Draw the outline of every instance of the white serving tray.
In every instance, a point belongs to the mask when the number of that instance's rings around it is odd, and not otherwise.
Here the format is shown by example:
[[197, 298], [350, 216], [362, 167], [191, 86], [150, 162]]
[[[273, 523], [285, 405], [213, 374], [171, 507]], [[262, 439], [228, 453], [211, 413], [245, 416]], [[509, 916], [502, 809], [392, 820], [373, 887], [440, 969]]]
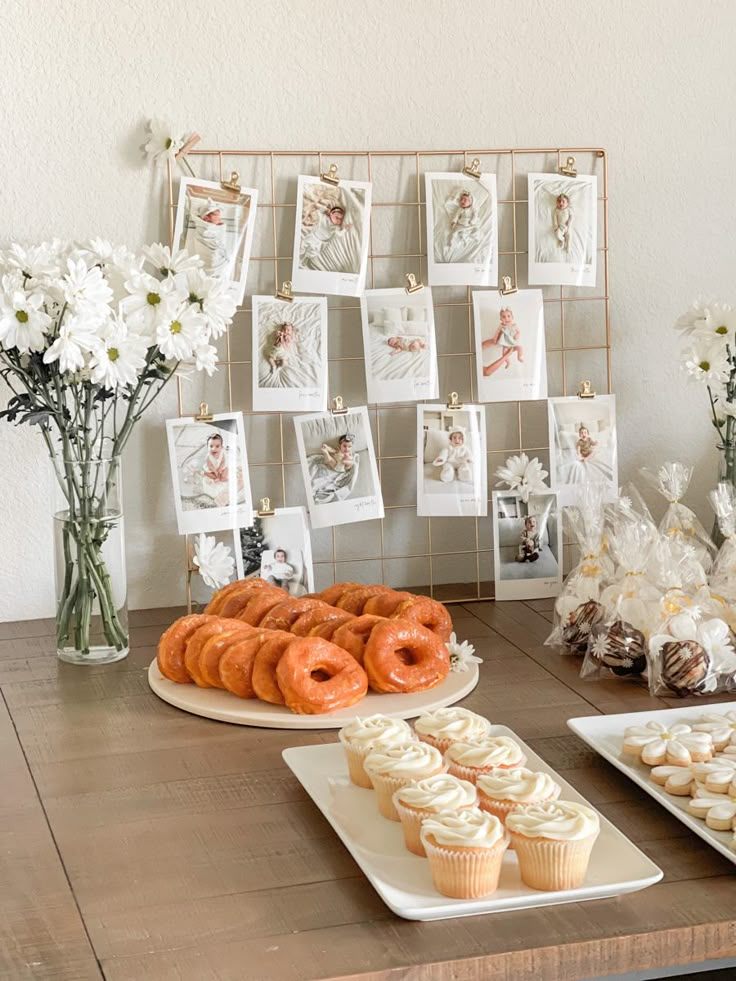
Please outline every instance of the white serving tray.
[[[288, 748], [282, 754], [285, 761], [334, 829], [382, 900], [396, 915], [413, 920], [434, 920], [610, 897], [642, 889], [661, 880], [663, 872], [605, 818], [601, 816], [601, 832], [593, 850], [585, 884], [580, 888], [554, 892], [537, 891], [522, 884], [514, 851], [506, 850], [498, 890], [486, 898], [475, 900], [457, 900], [442, 896], [433, 886], [427, 859], [412, 854], [406, 849], [400, 824], [383, 818], [378, 811], [374, 792], [350, 784], [343, 750], [339, 744], [326, 745]], [[561, 799], [588, 803], [507, 727], [493, 725], [491, 734], [512, 736], [522, 748], [532, 770], [548, 772], [562, 787]]]
[[196, 715], [224, 722], [258, 727], [302, 730], [340, 728], [357, 716], [380, 714], [402, 719], [414, 718], [425, 712], [456, 703], [474, 689], [478, 681], [479, 673], [477, 664], [471, 663], [465, 672], [450, 672], [444, 682], [431, 690], [408, 694], [379, 694], [370, 692], [356, 705], [324, 715], [298, 715], [283, 706], [274, 705], [254, 699], [242, 699], [224, 690], [211, 688], [202, 689], [193, 684], [177, 684], [161, 675], [155, 657], [148, 668], [148, 683], [156, 695], [173, 706]]
[[710, 705], [694, 706], [661, 710], [577, 718], [568, 720], [568, 726], [585, 742], [633, 781], [704, 840], [731, 861], [736, 863], [736, 853], [730, 847], [734, 832], [721, 832], [709, 828], [704, 821], [688, 813], [686, 809], [689, 798], [670, 795], [663, 788], [650, 779], [650, 767], [622, 753], [624, 731], [628, 726], [643, 724], [654, 720], [669, 724], [674, 722], [693, 723], [710, 710], [714, 715], [736, 710], [736, 702], [721, 702]]

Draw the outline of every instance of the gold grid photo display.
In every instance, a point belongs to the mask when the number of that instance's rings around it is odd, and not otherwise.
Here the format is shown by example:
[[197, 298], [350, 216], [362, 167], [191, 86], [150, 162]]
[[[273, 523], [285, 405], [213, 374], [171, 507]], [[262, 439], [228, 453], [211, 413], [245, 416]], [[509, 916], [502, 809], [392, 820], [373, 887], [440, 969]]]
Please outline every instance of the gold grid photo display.
[[[427, 283], [427, 264], [424, 177], [425, 172], [460, 172], [478, 158], [481, 172], [498, 175], [499, 284], [507, 276], [519, 290], [527, 286], [527, 173], [556, 173], [573, 155], [578, 173], [598, 176], [597, 281], [595, 287], [543, 286], [549, 396], [576, 394], [583, 378], [600, 394], [611, 392], [611, 349], [607, 207], [607, 156], [602, 148], [532, 149], [384, 151], [302, 151], [194, 150], [186, 157], [198, 179], [224, 181], [236, 170], [241, 186], [258, 188], [259, 197], [245, 299], [228, 333], [219, 342], [219, 369], [214, 376], [177, 380], [179, 414], [193, 416], [204, 401], [212, 412], [243, 410], [253, 501], [268, 497], [272, 507], [306, 505], [291, 413], [253, 413], [251, 391], [251, 295], [274, 294], [291, 276], [298, 174], [320, 175], [336, 164], [340, 178], [373, 182], [367, 289], [405, 286], [407, 273]], [[385, 509], [385, 519], [311, 531], [316, 589], [345, 579], [421, 590], [447, 603], [485, 599], [493, 597], [493, 549], [491, 508], [487, 517], [419, 517], [416, 513], [416, 404], [368, 405]], [[470, 403], [476, 398], [472, 287], [436, 286], [432, 288], [435, 312], [440, 400], [456, 391], [461, 402]], [[547, 401], [487, 403], [486, 410], [489, 497], [495, 483], [494, 472], [511, 454], [525, 451], [549, 468]], [[359, 298], [328, 296], [329, 396], [341, 396], [348, 407], [367, 404]], [[170, 231], [172, 238], [178, 189], [171, 169], [168, 176]], [[571, 557], [569, 543], [564, 546], [566, 569]]]

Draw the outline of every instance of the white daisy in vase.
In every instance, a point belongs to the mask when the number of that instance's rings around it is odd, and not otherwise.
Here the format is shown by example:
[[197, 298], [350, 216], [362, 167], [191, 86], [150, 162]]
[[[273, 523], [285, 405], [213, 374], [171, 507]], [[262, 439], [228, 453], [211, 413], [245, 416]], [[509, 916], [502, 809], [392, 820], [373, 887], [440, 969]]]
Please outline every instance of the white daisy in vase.
[[184, 137], [173, 137], [170, 125], [161, 119], [151, 119], [148, 125], [148, 136], [144, 148], [147, 157], [160, 167], [164, 168], [168, 162], [175, 164], [176, 155], [185, 143]]
[[179, 250], [172, 254], [172, 250], [167, 246], [157, 243], [143, 248], [148, 263], [164, 278], [170, 275], [175, 275], [202, 268], [203, 264], [200, 256], [190, 254], [184, 250]]
[[472, 663], [482, 663], [482, 659], [476, 656], [474, 646], [467, 641], [462, 642], [458, 642], [456, 635], [453, 631], [446, 646], [450, 655], [450, 670], [454, 672], [466, 672]]
[[30, 285], [45, 281], [59, 274], [59, 266], [57, 258], [48, 244], [44, 243], [40, 245], [25, 247], [13, 242], [4, 255], [5, 262], [11, 268], [15, 268]]
[[115, 317], [103, 332], [100, 345], [90, 361], [91, 381], [113, 391], [117, 389], [134, 385], [146, 361], [147, 344], [143, 339], [129, 331], [125, 323]]
[[495, 475], [499, 480], [497, 487], [508, 485], [511, 490], [518, 492], [523, 502], [528, 502], [530, 495], [540, 493], [549, 490], [544, 480], [548, 475], [537, 458], [529, 459], [526, 453], [509, 457], [504, 466], [497, 468]]
[[235, 563], [230, 548], [222, 543], [216, 541], [215, 537], [201, 534], [195, 539], [193, 564], [198, 570], [207, 586], [213, 589], [217, 589], [229, 581], [235, 570]]
[[106, 319], [110, 314], [110, 303], [113, 298], [113, 292], [106, 280], [101, 269], [97, 266], [89, 267], [83, 258], [75, 259], [70, 258], [67, 263], [67, 273], [63, 278], [64, 299], [72, 311], [87, 318]]
[[194, 352], [195, 366], [198, 371], [205, 371], [208, 376], [212, 376], [216, 370], [218, 357], [217, 348], [213, 345], [205, 343], [199, 345]]
[[682, 369], [695, 381], [710, 383], [723, 383], [729, 378], [731, 369], [724, 344], [715, 344], [702, 338], [693, 337], [690, 345], [683, 354], [681, 360]]
[[172, 309], [168, 316], [156, 327], [155, 342], [166, 359], [178, 361], [190, 359], [198, 347], [205, 342], [205, 329], [206, 321], [200, 312], [192, 305], [183, 304], [176, 308]]
[[72, 315], [67, 317], [60, 327], [57, 337], [44, 355], [43, 360], [46, 364], [57, 362], [61, 373], [75, 372], [85, 367], [88, 355], [98, 349], [100, 345], [100, 338], [96, 328], [96, 323], [78, 315]]
[[736, 336], [736, 310], [729, 305], [720, 303], [710, 303], [703, 310], [704, 316], [696, 320], [692, 332], [693, 336], [709, 340], [733, 343]]
[[141, 336], [152, 339], [160, 322], [168, 318], [172, 302], [179, 303], [181, 298], [179, 291], [177, 291], [174, 279], [170, 277], [160, 281], [146, 273], [138, 273], [125, 283], [127, 294], [121, 301], [121, 308], [130, 327]]
[[181, 287], [186, 290], [190, 302], [199, 304], [207, 319], [212, 337], [216, 338], [224, 334], [237, 308], [237, 302], [235, 292], [227, 281], [206, 275], [202, 269], [193, 269], [178, 278]]
[[18, 289], [0, 296], [0, 341], [6, 349], [17, 348], [20, 352], [41, 351], [45, 346], [45, 333], [51, 323], [51, 319], [43, 309], [43, 297], [38, 294], [30, 294]]

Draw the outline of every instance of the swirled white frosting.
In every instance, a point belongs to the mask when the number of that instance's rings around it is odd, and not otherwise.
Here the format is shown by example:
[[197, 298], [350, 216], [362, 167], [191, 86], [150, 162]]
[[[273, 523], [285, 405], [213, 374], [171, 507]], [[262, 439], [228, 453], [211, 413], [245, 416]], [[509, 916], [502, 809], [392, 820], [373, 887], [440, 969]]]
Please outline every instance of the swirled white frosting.
[[421, 828], [421, 839], [425, 846], [429, 835], [439, 845], [458, 846], [491, 849], [504, 837], [504, 828], [499, 819], [474, 806], [457, 812], [445, 811], [424, 819]]
[[379, 714], [364, 718], [356, 717], [353, 721], [339, 731], [339, 737], [342, 741], [362, 749], [372, 747], [377, 741], [384, 741], [403, 742], [413, 737], [410, 726], [403, 720], [391, 718]]
[[473, 784], [448, 774], [438, 774], [420, 780], [395, 792], [394, 799], [408, 806], [438, 811], [464, 808], [477, 804], [477, 793]]
[[599, 831], [600, 823], [597, 813], [589, 807], [575, 802], [555, 801], [531, 806], [524, 810], [512, 812], [506, 819], [506, 825], [509, 831], [516, 832], [527, 837], [542, 837], [561, 840], [576, 840], [585, 838]]
[[490, 798], [500, 800], [507, 800], [522, 803], [547, 801], [556, 798], [560, 791], [560, 786], [547, 773], [535, 772], [522, 767], [509, 770], [494, 770], [477, 778], [477, 788]]
[[486, 736], [472, 743], [460, 742], [453, 743], [448, 749], [446, 755], [447, 759], [460, 765], [475, 768], [513, 767], [522, 765], [525, 759], [520, 747], [514, 740], [506, 736]]
[[426, 743], [413, 740], [408, 740], [399, 744], [377, 743], [364, 760], [364, 767], [367, 773], [398, 777], [419, 778], [424, 775], [429, 775], [440, 770], [443, 764], [442, 754], [434, 747]]
[[414, 724], [415, 732], [441, 739], [449, 739], [468, 742], [485, 736], [489, 733], [491, 724], [487, 719], [469, 710], [459, 707], [450, 706], [422, 715]]

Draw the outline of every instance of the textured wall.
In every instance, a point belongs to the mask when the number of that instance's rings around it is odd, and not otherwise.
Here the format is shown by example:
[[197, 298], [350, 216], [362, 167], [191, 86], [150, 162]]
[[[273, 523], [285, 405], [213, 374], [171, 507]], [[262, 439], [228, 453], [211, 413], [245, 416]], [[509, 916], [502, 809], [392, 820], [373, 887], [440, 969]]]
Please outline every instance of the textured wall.
[[[21, 240], [97, 235], [137, 245], [162, 235], [162, 188], [139, 155], [144, 120], [156, 114], [204, 135], [203, 146], [312, 147], [602, 145], [610, 151], [610, 231], [615, 389], [619, 396], [620, 447], [624, 478], [644, 463], [680, 456], [698, 466], [693, 499], [702, 501], [717, 463], [702, 394], [680, 378], [670, 354], [672, 318], [700, 291], [735, 299], [733, 234], [736, 206], [732, 189], [736, 118], [736, 91], [732, 83], [736, 27], [731, 0], [709, 2], [609, 0], [605, 4], [573, 5], [562, 0], [466, 3], [430, 0], [254, 3], [128, 0], [116, 4], [79, 0], [53, 5], [44, 0], [6, 0], [0, 11], [0, 48], [4, 82], [4, 129], [0, 147], [4, 236]], [[52, 490], [41, 441], [32, 432], [1, 427], [0, 620], [52, 614], [50, 504]], [[131, 603], [136, 608], [181, 600], [181, 548], [169, 503], [162, 419], [176, 411], [170, 397], [145, 419], [126, 455], [126, 486]]]

